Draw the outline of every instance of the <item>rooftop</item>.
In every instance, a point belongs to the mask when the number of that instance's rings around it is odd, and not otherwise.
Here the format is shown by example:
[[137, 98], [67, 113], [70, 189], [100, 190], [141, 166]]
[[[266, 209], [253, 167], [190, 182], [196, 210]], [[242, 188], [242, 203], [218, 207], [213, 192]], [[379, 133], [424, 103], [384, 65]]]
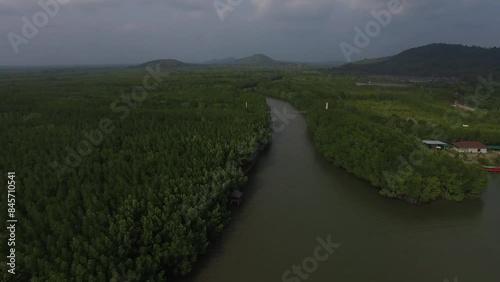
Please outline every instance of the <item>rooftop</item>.
[[422, 140], [423, 143], [427, 145], [446, 145], [446, 143], [440, 141], [432, 140]]
[[454, 146], [458, 148], [467, 149], [487, 149], [487, 146], [479, 142], [475, 141], [463, 141], [461, 142], [457, 142], [453, 143]]

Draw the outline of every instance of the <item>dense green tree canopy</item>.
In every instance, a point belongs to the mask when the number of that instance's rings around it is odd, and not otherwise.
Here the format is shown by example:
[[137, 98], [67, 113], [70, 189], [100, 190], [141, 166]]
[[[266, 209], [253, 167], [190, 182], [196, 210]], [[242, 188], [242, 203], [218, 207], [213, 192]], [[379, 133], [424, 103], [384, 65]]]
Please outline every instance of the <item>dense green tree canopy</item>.
[[[142, 85], [143, 71], [117, 71], [112, 73], [94, 72], [35, 74], [19, 74], [14, 77], [2, 77], [0, 87], [10, 89], [1, 95], [0, 143], [4, 153], [0, 154], [1, 174], [15, 170], [18, 182], [17, 200], [18, 234], [18, 281], [145, 281], [163, 281], [169, 277], [187, 275], [199, 255], [205, 251], [211, 239], [219, 233], [230, 218], [227, 202], [232, 190], [240, 188], [246, 179], [242, 169], [261, 145], [270, 142], [271, 123], [264, 98], [237, 88], [249, 78], [229, 77], [181, 73], [172, 74], [157, 88], [149, 92], [146, 99], [128, 104], [123, 98], [131, 94], [133, 87]], [[103, 120], [110, 132], [100, 131]], [[6, 194], [2, 193], [2, 207], [6, 204]]]
[[[450, 142], [458, 140], [478, 140], [490, 144], [500, 143], [500, 128], [493, 126], [496, 122], [485, 118], [483, 113], [463, 113], [441, 101], [451, 96], [449, 87], [441, 88], [433, 86], [397, 89], [384, 87], [355, 87], [355, 77], [329, 76], [320, 73], [308, 72], [298, 76], [290, 75], [280, 81], [267, 81], [260, 86], [260, 90], [268, 95], [290, 101], [297, 107], [307, 112], [306, 118], [317, 147], [329, 160], [379, 188], [382, 195], [403, 199], [413, 203], [428, 202], [440, 198], [459, 201], [469, 198], [477, 198], [482, 190], [486, 188], [488, 180], [485, 172], [476, 164], [468, 164], [446, 152], [430, 150], [422, 145], [421, 139], [436, 139]], [[465, 122], [473, 124], [478, 130], [471, 130], [462, 126]], [[485, 113], [496, 119], [500, 117], [495, 111]], [[325, 102], [329, 102], [329, 110], [325, 109]]]
[[[487, 177], [478, 164], [471, 164], [448, 152], [430, 150], [422, 145], [421, 139], [436, 139], [448, 142], [459, 140], [476, 140], [491, 145], [500, 145], [500, 116], [495, 109], [499, 96], [491, 95], [474, 112], [465, 112], [449, 105], [456, 90], [452, 85], [416, 85], [400, 89], [384, 87], [356, 87], [355, 82], [361, 79], [380, 79], [332, 75], [311, 70], [281, 69], [264, 69], [257, 71], [236, 68], [227, 70], [179, 70], [164, 78], [161, 84], [142, 94], [134, 87], [142, 85], [145, 72], [137, 70], [82, 70], [0, 73], [0, 125], [1, 135], [0, 174], [15, 171], [17, 176], [18, 258], [17, 281], [163, 281], [188, 274], [199, 255], [204, 253], [211, 239], [218, 235], [230, 219], [228, 197], [232, 190], [240, 188], [246, 179], [243, 168], [253, 159], [257, 150], [271, 139], [271, 120], [264, 96], [281, 98], [306, 111], [306, 120], [317, 147], [330, 161], [378, 187], [381, 194], [415, 203], [428, 202], [441, 198], [457, 201], [476, 198], [487, 185]], [[461, 91], [471, 93], [473, 86], [461, 85]], [[2, 264], [2, 280], [11, 279]], [[6, 192], [0, 195], [2, 206], [6, 206]], [[7, 246], [2, 243], [0, 250], [4, 255]], [[490, 161], [499, 165], [498, 158]], [[140, 93], [145, 99], [136, 99]]]

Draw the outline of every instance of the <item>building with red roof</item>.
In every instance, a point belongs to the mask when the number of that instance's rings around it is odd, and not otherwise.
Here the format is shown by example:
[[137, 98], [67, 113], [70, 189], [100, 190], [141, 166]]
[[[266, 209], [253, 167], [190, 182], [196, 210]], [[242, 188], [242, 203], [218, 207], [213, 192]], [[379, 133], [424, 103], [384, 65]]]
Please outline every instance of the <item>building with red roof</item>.
[[475, 141], [460, 141], [462, 142], [457, 142], [453, 143], [454, 148], [459, 152], [474, 153], [487, 153], [487, 146], [479, 142]]

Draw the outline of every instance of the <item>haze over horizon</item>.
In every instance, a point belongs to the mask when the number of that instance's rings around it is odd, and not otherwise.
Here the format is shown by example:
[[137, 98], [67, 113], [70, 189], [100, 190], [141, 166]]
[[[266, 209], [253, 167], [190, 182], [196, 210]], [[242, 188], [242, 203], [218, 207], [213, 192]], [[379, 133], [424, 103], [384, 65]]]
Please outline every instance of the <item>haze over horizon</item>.
[[[0, 0], [0, 65], [54, 65], [135, 64], [157, 59], [176, 59], [186, 62], [197, 63], [216, 58], [243, 57], [258, 53], [266, 54], [276, 60], [312, 62], [346, 61], [338, 44], [344, 42], [354, 45], [355, 27], [364, 28], [366, 24], [374, 19], [371, 13], [386, 10], [390, 0], [351, 1], [331, 0], [321, 0], [310, 2], [299, 0], [252, 0], [232, 1], [235, 5], [226, 13], [222, 22], [212, 1], [194, 0], [172, 0], [168, 1], [146, 0], [59, 0], [59, 8], [33, 36], [18, 46], [19, 53], [15, 53], [9, 34], [23, 35], [23, 17], [33, 23], [33, 16], [42, 11], [39, 1], [17, 0]], [[500, 18], [495, 15], [500, 9], [500, 2], [492, 0], [462, 0], [452, 1], [408, 0], [402, 2], [402, 12], [394, 15], [390, 21], [360, 54], [352, 56], [353, 59], [380, 57], [395, 54], [407, 49], [433, 43], [449, 43], [489, 47], [500, 46], [497, 28], [500, 24]], [[39, 0], [45, 4], [56, 0]], [[219, 0], [219, 4], [227, 1]]]

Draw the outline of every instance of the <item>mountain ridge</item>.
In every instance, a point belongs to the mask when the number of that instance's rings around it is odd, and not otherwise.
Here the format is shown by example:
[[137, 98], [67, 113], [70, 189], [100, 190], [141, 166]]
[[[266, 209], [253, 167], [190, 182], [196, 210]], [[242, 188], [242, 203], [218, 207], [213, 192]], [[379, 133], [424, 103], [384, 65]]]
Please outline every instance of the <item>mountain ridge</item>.
[[341, 72], [367, 74], [396, 75], [420, 76], [433, 77], [439, 76], [454, 77], [469, 77], [489, 73], [500, 72], [500, 48], [496, 47], [488, 48], [455, 44], [435, 43], [405, 50], [393, 56], [373, 59], [360, 61], [343, 65], [332, 70]]
[[191, 66], [197, 66], [194, 64], [184, 62], [174, 59], [156, 59], [158, 60], [154, 60], [146, 62], [138, 66], [143, 67], [145, 67], [155, 65], [153, 66], [159, 65], [161, 69], [162, 68], [166, 69], [171, 68], [175, 68]]

